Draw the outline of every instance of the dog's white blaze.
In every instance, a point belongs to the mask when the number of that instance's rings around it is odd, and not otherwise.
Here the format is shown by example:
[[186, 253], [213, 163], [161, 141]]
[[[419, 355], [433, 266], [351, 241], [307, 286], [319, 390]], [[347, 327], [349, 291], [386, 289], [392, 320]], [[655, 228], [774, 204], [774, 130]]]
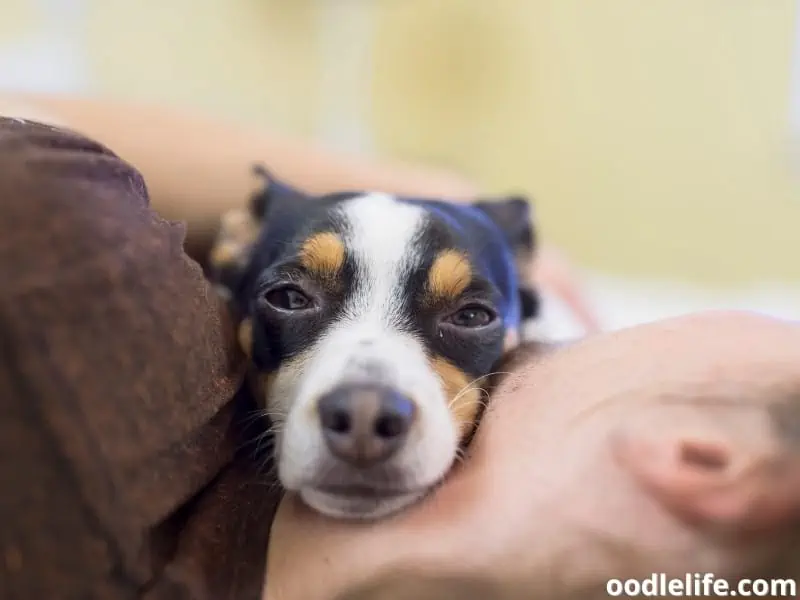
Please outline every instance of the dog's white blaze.
[[398, 202], [389, 195], [374, 193], [351, 200], [343, 205], [342, 212], [351, 230], [346, 241], [347, 248], [352, 252], [368, 283], [361, 286], [349, 307], [350, 316], [361, 323], [376, 328], [376, 334], [380, 334], [392, 326], [392, 317], [398, 313], [403, 291], [398, 289], [409, 272], [419, 261], [419, 255], [414, 243], [423, 223], [425, 212], [418, 207]]
[[[407, 292], [403, 288], [408, 277], [422, 259], [415, 243], [426, 218], [422, 208], [399, 202], [389, 195], [374, 193], [344, 202], [339, 212], [347, 224], [345, 245], [356, 261], [360, 279], [364, 277], [345, 309], [344, 314], [303, 357], [304, 367], [302, 376], [291, 366], [276, 378], [275, 391], [292, 397], [283, 407], [288, 412], [281, 438], [278, 467], [283, 484], [290, 489], [298, 489], [305, 499], [319, 510], [333, 514], [343, 514], [342, 508], [324, 501], [325, 496], [305, 488], [327, 453], [313, 406], [319, 396], [347, 379], [357, 377], [367, 368], [379, 370], [381, 380], [408, 395], [418, 406], [418, 419], [404, 447], [394, 461], [407, 475], [405, 484], [411, 487], [430, 485], [447, 471], [454, 459], [458, 441], [438, 375], [431, 369], [421, 341], [397, 328], [397, 318]], [[375, 507], [374, 515], [390, 507]]]

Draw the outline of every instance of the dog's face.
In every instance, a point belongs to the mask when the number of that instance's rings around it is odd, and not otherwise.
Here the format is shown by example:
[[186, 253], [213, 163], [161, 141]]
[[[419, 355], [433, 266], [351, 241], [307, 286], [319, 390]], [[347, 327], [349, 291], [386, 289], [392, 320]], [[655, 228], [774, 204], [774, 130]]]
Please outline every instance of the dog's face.
[[[311, 198], [272, 181], [254, 204], [253, 216], [264, 223], [242, 253], [218, 252], [217, 271], [241, 319], [240, 339], [257, 372], [266, 412], [275, 425], [278, 474], [282, 484], [320, 512], [337, 517], [374, 518], [389, 514], [419, 498], [445, 475], [455, 459], [461, 442], [472, 430], [485, 397], [486, 379], [502, 355], [515, 344], [523, 318], [531, 316], [531, 292], [520, 292], [510, 231], [533, 250], [528, 204], [521, 200], [461, 206], [427, 200], [398, 198], [378, 193], [350, 193]], [[503, 211], [515, 213], [508, 227], [501, 226]]]

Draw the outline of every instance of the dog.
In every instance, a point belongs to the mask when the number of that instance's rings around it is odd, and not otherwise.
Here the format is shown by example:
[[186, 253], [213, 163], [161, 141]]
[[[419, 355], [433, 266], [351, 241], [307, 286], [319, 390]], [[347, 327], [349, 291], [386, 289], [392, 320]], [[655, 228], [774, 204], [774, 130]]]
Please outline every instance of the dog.
[[465, 204], [371, 192], [342, 192], [312, 197], [256, 167], [263, 183], [246, 208], [226, 214], [210, 258], [212, 282], [227, 300], [238, 326], [239, 342], [252, 364], [254, 395], [273, 425], [278, 478], [285, 489], [296, 492], [307, 505], [326, 516], [350, 519], [382, 519], [416, 501], [443, 479], [473, 432], [485, 402], [485, 387], [503, 357], [520, 345], [523, 325], [538, 316], [539, 304], [537, 291], [528, 278], [535, 253], [536, 239], [530, 203], [523, 197], [484, 199]]

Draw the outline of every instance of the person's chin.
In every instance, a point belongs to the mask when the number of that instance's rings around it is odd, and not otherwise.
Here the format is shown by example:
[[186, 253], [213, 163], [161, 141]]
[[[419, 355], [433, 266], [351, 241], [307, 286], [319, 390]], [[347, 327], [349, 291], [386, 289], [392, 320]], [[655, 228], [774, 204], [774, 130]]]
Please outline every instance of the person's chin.
[[415, 503], [424, 496], [427, 490], [418, 490], [388, 493], [368, 490], [338, 490], [307, 487], [299, 490], [299, 495], [303, 502], [316, 511], [328, 517], [356, 521], [363, 521], [380, 519], [388, 517]]

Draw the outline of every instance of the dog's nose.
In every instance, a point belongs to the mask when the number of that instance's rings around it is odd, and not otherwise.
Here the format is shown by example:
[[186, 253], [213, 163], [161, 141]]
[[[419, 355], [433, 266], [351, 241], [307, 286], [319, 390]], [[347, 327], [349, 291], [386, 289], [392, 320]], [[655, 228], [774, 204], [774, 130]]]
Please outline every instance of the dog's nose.
[[364, 384], [351, 384], [338, 387], [318, 399], [318, 409], [324, 438], [329, 449], [335, 456], [349, 463], [359, 466], [370, 466], [386, 460], [403, 445], [415, 417], [415, 405], [410, 399], [389, 387]]

